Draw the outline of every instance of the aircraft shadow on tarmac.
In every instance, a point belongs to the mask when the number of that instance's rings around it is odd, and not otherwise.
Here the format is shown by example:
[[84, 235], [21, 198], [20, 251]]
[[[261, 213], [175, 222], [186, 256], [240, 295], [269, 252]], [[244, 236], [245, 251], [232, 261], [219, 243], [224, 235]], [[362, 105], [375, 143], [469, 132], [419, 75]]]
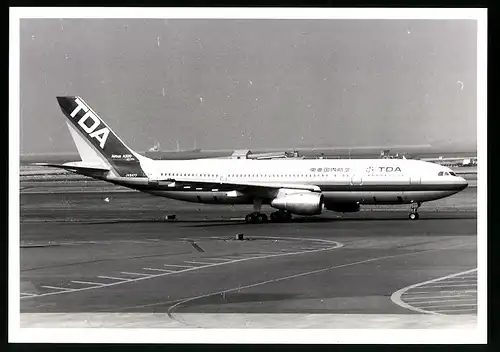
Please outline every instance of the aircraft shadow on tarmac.
[[[174, 220], [156, 219], [131, 219], [104, 221], [93, 221], [88, 223], [95, 224], [110, 224], [143, 223], [159, 223], [182, 224], [188, 227], [207, 227], [230, 226], [240, 226], [245, 223], [244, 220], [225, 219], [221, 218], [217, 219], [188, 219], [184, 220], [178, 219]], [[288, 222], [284, 223], [270, 223], [257, 225], [255, 224], [248, 224], [248, 226], [283, 225], [288, 224], [323, 223], [348, 222], [359, 222], [372, 221], [376, 222], [399, 221], [403, 221], [412, 222], [405, 217], [389, 215], [384, 217], [380, 216], [369, 215], [369, 216], [345, 218], [337, 217], [303, 217], [295, 218]], [[434, 220], [477, 219], [476, 214], [466, 213], [456, 213], [446, 214], [422, 214], [418, 222]]]

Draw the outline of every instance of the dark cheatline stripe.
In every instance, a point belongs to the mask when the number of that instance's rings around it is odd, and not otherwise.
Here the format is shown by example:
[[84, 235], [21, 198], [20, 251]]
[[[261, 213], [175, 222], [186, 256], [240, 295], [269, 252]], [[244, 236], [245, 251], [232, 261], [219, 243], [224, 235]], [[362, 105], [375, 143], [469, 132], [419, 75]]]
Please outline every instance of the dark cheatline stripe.
[[[432, 184], [396, 185], [384, 184], [352, 185], [348, 184], [344, 185], [318, 184], [322, 192], [332, 192], [339, 191], [359, 192], [396, 191], [400, 192], [419, 191], [453, 191], [462, 189], [464, 186], [457, 184]], [[211, 191], [211, 189], [216, 188], [220, 191], [227, 191], [238, 190], [242, 191], [253, 188], [253, 186], [230, 184], [223, 184], [212, 182], [183, 182], [175, 181], [176, 187], [167, 187], [170, 182], [161, 181], [158, 183], [151, 183], [140, 185], [133, 185], [129, 184], [125, 181], [115, 182], [141, 191], [171, 191], [194, 192], [200, 192], [195, 188], [201, 188], [205, 191]], [[192, 187], [188, 189], [183, 188], [185, 186]]]

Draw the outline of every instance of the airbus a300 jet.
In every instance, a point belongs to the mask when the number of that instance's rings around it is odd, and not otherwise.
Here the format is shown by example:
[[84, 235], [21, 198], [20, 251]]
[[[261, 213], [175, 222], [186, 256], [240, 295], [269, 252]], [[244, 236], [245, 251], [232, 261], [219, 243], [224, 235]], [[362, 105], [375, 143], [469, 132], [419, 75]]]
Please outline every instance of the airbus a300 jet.
[[265, 223], [269, 218], [262, 211], [262, 204], [277, 209], [269, 215], [272, 222], [290, 221], [292, 214], [303, 215], [319, 215], [325, 210], [340, 212], [357, 212], [362, 205], [410, 204], [409, 219], [414, 220], [419, 218], [418, 209], [422, 203], [450, 196], [466, 188], [468, 184], [463, 178], [458, 176], [449, 168], [432, 163], [408, 159], [281, 159], [261, 160], [239, 159], [154, 160], [137, 153], [126, 145], [82, 98], [77, 96], [66, 96], [57, 98], [82, 161], [60, 164], [38, 164], [67, 170], [96, 179], [154, 195], [183, 201], [210, 204], [253, 204], [253, 212], [245, 216], [246, 223]]

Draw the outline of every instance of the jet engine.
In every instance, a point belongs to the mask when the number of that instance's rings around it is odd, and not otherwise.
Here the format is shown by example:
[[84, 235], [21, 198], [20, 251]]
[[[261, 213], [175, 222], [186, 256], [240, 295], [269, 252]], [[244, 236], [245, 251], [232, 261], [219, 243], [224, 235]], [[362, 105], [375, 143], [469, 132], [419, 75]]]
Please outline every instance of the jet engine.
[[347, 212], [358, 212], [360, 209], [360, 205], [357, 203], [325, 203], [325, 208], [331, 211], [338, 212], [346, 213]]
[[285, 210], [291, 213], [301, 215], [318, 215], [322, 213], [323, 207], [323, 194], [317, 193], [307, 191], [305, 192], [297, 192], [276, 197], [271, 201], [270, 205], [276, 209]]

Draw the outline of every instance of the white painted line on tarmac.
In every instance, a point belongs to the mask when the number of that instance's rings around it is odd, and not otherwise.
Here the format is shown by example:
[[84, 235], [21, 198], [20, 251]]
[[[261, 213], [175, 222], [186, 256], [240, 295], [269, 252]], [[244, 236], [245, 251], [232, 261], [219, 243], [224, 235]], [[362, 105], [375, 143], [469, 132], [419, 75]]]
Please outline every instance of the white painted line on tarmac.
[[462, 294], [451, 295], [445, 296], [447, 295], [433, 296], [424, 296], [406, 297], [410, 294], [405, 294], [404, 297], [405, 300], [420, 300], [424, 298], [427, 299], [445, 298], [449, 298], [472, 297], [476, 297], [473, 295], [460, 295]]
[[443, 285], [428, 285], [424, 287], [429, 288], [439, 288], [456, 287], [466, 287], [475, 286], [478, 284], [445, 284]]
[[406, 296], [407, 295], [422, 294], [426, 294], [445, 293], [458, 293], [456, 292], [465, 293], [477, 293], [477, 290], [436, 290], [434, 291], [417, 291], [409, 293], [405, 293], [405, 298]]
[[427, 314], [442, 315], [438, 312], [430, 311], [415, 307], [407, 303], [402, 300], [402, 295], [408, 291], [413, 288], [421, 287], [425, 285], [425, 289], [431, 287], [427, 284], [430, 284], [441, 281], [451, 278], [459, 276], [464, 274], [468, 274], [477, 271], [477, 268], [470, 270], [458, 273], [427, 281], [411, 285], [403, 288], [395, 292], [391, 296], [391, 300], [396, 304], [404, 308], [414, 311]]
[[434, 309], [435, 308], [444, 307], [442, 308], [451, 307], [456, 308], [460, 307], [473, 306], [477, 306], [477, 303], [470, 303], [472, 304], [466, 303], [454, 303], [448, 304], [444, 303], [442, 304], [432, 305], [424, 307], [427, 309], [430, 308]]
[[108, 276], [98, 276], [98, 278], [101, 278], [114, 280], [125, 281], [129, 281], [129, 279], [123, 278], [114, 277]]
[[[96, 287], [96, 286], [73, 289], [70, 291], [81, 291], [94, 290], [107, 287], [114, 286], [130, 282], [136, 282], [170, 275], [174, 275], [178, 273], [183, 273], [192, 271], [201, 270], [207, 267], [213, 267], [232, 264], [244, 261], [259, 259], [255, 257], [243, 258], [226, 262], [214, 263], [210, 263], [205, 266], [192, 266], [169, 264], [162, 264], [166, 266], [180, 267], [185, 269], [176, 271], [163, 273], [141, 277], [128, 279], [105, 276], [97, 276], [100, 278], [104, 278], [119, 281], [109, 283], [103, 286]], [[321, 249], [307, 252], [302, 251], [291, 253], [284, 253], [273, 255], [262, 256], [261, 258], [288, 256], [309, 253], [313, 253], [321, 251], [338, 249], [343, 247], [342, 243], [336, 241], [317, 239], [306, 239], [294, 237], [277, 237], [255, 236], [253, 238], [270, 238], [280, 240], [311, 240], [320, 241], [331, 244], [331, 247]], [[405, 256], [417, 254], [426, 252], [439, 251], [447, 249], [452, 249], [465, 246], [462, 244], [449, 248], [428, 250], [419, 252], [407, 253], [401, 254]], [[396, 256], [391, 256], [372, 258], [362, 262], [368, 262], [383, 259], [401, 256], [402, 255], [394, 255]], [[62, 291], [56, 292], [51, 292], [37, 295], [37, 297], [68, 293], [70, 293]], [[24, 297], [20, 297], [20, 299], [29, 299], [30, 295]], [[347, 266], [357, 264], [356, 262], [344, 265]], [[219, 238], [216, 236], [211, 236], [214, 238]]]
[[36, 296], [36, 294], [26, 293], [21, 292], [20, 295], [25, 296]]
[[60, 287], [50, 286], [40, 286], [43, 288], [51, 289], [55, 290], [66, 291], [75, 291], [75, 289], [69, 288]]
[[128, 272], [121, 272], [121, 274], [131, 275], [140, 276], [150, 276], [151, 274], [144, 273]]
[[209, 260], [220, 261], [224, 262], [227, 261], [231, 261], [231, 259], [223, 258], [202, 258], [205, 260]]
[[476, 309], [474, 308], [459, 308], [457, 309], [448, 309], [440, 310], [442, 309], [437, 309], [437, 311], [442, 312], [446, 312], [450, 313], [457, 312], [476, 311]]
[[205, 262], [191, 261], [183, 261], [186, 263], [193, 264], [208, 265], [213, 265], [214, 263]]
[[187, 265], [183, 265], [167, 264], [162, 264], [165, 266], [170, 267], [168, 266], [172, 267], [187, 268], [195, 268], [196, 266]]
[[[272, 279], [252, 284], [214, 292], [184, 299], [171, 306], [167, 311], [170, 318], [177, 321], [183, 322], [173, 316], [175, 309], [181, 305], [195, 300], [228, 293], [231, 292], [238, 291], [259, 286], [293, 279], [299, 277], [306, 276], [328, 271], [335, 269], [373, 262], [386, 259], [390, 259], [415, 255], [425, 253], [454, 249], [466, 246], [467, 244], [461, 244], [445, 248], [424, 250], [415, 252], [398, 254], [379, 257], [375, 257], [355, 262], [348, 263], [315, 270], [291, 275]], [[165, 304], [165, 302], [159, 302], [161, 303], [156, 303], [131, 307], [129, 308], [139, 308], [155, 306]], [[338, 243], [338, 247], [333, 248], [342, 248], [344, 244]], [[283, 256], [292, 255], [289, 253], [280, 255]], [[305, 252], [299, 252], [295, 254], [304, 253]]]
[[424, 305], [436, 303], [458, 302], [476, 301], [476, 298], [474, 297], [470, 297], [472, 298], [468, 298], [448, 299], [441, 300], [425, 301], [412, 301], [411, 304], [422, 305]]
[[82, 281], [71, 281], [72, 283], [83, 284], [89, 285], [102, 286], [106, 285], [107, 284], [94, 282]]
[[446, 280], [442, 282], [445, 284], [477, 284], [477, 280], [475, 278], [474, 280], [470, 279], [471, 280]]
[[142, 268], [143, 270], [156, 271], [162, 272], [166, 272], [171, 273], [176, 271], [174, 270], [167, 270], [163, 269], [151, 268]]

